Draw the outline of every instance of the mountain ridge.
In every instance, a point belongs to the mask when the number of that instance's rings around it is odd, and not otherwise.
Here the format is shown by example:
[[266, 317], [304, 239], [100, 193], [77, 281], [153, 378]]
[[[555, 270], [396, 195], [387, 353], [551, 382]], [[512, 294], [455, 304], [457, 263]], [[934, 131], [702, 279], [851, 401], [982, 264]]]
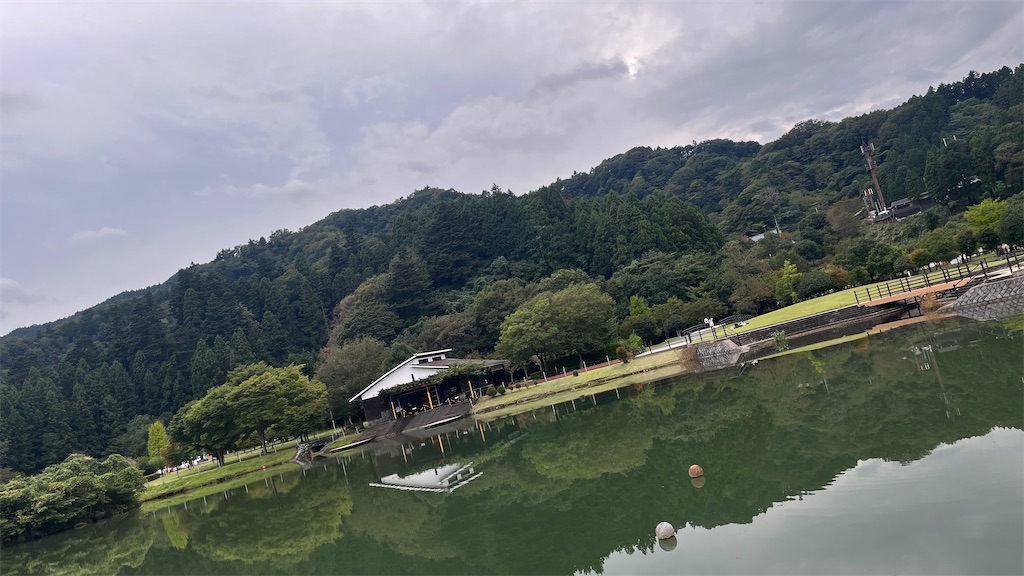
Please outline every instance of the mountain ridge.
[[[119, 294], [64, 319], [15, 330], [0, 339], [0, 415], [14, 433], [0, 455], [4, 467], [34, 470], [72, 449], [96, 455], [119, 446], [136, 417], [168, 419], [178, 408], [221, 382], [228, 369], [246, 361], [305, 364], [312, 375], [345, 347], [372, 339], [386, 347], [388, 363], [421, 346], [452, 347], [462, 355], [492, 355], [504, 319], [538, 293], [582, 282], [595, 283], [614, 299], [616, 329], [663, 337], [670, 326], [733, 312], [756, 313], [817, 292], [907, 270], [916, 249], [934, 257], [959, 248], [959, 240], [988, 243], [996, 232], [964, 234], [963, 210], [985, 198], [1002, 201], [1020, 193], [1024, 179], [1024, 151], [1021, 144], [1024, 64], [942, 85], [893, 108], [833, 122], [806, 120], [769, 144], [718, 139], [668, 148], [637, 147], [518, 197], [496, 186], [476, 194], [426, 187], [388, 204], [336, 211], [296, 231], [281, 230], [219, 252], [212, 261], [181, 269], [164, 283]], [[912, 222], [893, 225], [884, 240], [853, 218], [863, 189], [872, 185], [859, 146], [874, 143], [879, 177], [888, 201], [930, 194], [939, 206]], [[774, 228], [776, 220], [785, 234], [756, 244], [735, 242], [740, 236]], [[49, 438], [44, 426], [54, 420], [65, 423], [70, 443]], [[652, 320], [637, 321], [634, 296], [649, 304]], [[348, 405], [334, 403], [335, 414], [349, 412]], [[954, 144], [942, 142], [952, 133], [962, 136]]]

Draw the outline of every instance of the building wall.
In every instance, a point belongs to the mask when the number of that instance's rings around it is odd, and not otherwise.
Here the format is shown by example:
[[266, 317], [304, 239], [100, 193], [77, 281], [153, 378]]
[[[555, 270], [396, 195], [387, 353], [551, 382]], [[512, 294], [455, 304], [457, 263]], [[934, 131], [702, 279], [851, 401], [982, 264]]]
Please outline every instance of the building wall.
[[385, 397], [374, 397], [372, 398], [367, 398], [361, 401], [361, 405], [363, 409], [364, 417], [371, 422], [379, 420], [384, 415], [389, 419], [393, 417], [390, 404]]
[[361, 398], [365, 399], [378, 396], [381, 391], [416, 380], [420, 380], [440, 371], [445, 368], [418, 366], [411, 363], [399, 367], [378, 382], [364, 393]]

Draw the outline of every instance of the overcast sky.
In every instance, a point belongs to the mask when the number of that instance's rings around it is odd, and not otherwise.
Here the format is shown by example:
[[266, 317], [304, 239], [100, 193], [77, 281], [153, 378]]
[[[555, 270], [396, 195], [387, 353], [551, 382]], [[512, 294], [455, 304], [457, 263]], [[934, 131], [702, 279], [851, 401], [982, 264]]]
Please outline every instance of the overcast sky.
[[896, 105], [936, 84], [1024, 62], [1024, 2], [1000, 2], [772, 2], [545, 3], [298, 2], [21, 2], [0, 1], [0, 145], [0, 241], [0, 332], [67, 316], [118, 293], [163, 282], [185, 265], [210, 261], [217, 252], [283, 228], [298, 229], [340, 209], [388, 203], [427, 185], [477, 193], [495, 184], [522, 194], [637, 145], [670, 146], [719, 137], [769, 142], [805, 118], [836, 119]]

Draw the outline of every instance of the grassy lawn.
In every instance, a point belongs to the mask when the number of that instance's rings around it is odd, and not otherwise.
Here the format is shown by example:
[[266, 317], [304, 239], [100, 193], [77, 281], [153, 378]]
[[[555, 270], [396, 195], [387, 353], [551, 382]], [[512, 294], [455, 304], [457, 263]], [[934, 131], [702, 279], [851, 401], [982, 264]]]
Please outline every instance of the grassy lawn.
[[682, 349], [674, 349], [639, 357], [627, 363], [622, 363], [582, 372], [577, 376], [567, 376], [545, 383], [509, 392], [502, 396], [482, 398], [474, 407], [474, 417], [486, 420], [496, 419], [509, 414], [517, 413], [606, 391], [632, 384], [666, 378], [686, 371], [686, 366], [681, 357]]
[[867, 331], [858, 333], [829, 340], [809, 345], [780, 352], [760, 358], [758, 361], [770, 359], [793, 354], [803, 353], [858, 340], [870, 336]]
[[177, 478], [172, 474], [163, 479], [159, 479], [149, 483], [145, 491], [140, 496], [141, 501], [147, 501], [161, 498], [165, 496], [188, 491], [198, 487], [218, 483], [226, 479], [244, 475], [254, 471], [261, 470], [264, 466], [269, 467], [280, 465], [289, 461], [294, 454], [294, 450], [279, 450], [278, 452], [246, 459], [239, 462], [227, 462], [223, 467], [211, 466], [206, 466], [199, 472]]
[[[809, 300], [804, 301], [755, 317], [748, 321], [746, 326], [736, 331], [743, 332], [807, 316], [856, 304], [856, 299], [854, 295], [855, 290], [863, 291], [863, 287], [858, 287], [837, 292]], [[735, 331], [730, 329], [729, 334]]]
[[[196, 497], [197, 489], [212, 487], [212, 493], [226, 488], [228, 480], [237, 486], [250, 481], [249, 477], [255, 473], [262, 473], [264, 467], [268, 470], [281, 465], [296, 466], [288, 463], [294, 455], [295, 439], [279, 445], [276, 452], [272, 451], [266, 455], [260, 455], [258, 448], [237, 454], [234, 453], [225, 458], [225, 465], [220, 467], [213, 463], [189, 470], [182, 471], [180, 477], [174, 473], [147, 483], [146, 489], [140, 496], [140, 501], [145, 502], [160, 500], [174, 496], [178, 500], [186, 500]], [[341, 445], [354, 439], [354, 433], [332, 441], [330, 446]], [[161, 502], [153, 504], [157, 508], [163, 508], [166, 504]], [[241, 483], [234, 480], [244, 478]], [[331, 432], [317, 434], [322, 436]]]

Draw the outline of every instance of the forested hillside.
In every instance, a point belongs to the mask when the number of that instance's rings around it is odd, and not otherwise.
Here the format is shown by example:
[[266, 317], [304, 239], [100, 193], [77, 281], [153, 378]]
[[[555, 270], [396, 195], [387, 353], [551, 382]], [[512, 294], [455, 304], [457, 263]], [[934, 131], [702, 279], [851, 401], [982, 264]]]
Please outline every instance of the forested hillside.
[[[117, 296], [70, 318], [13, 332], [0, 341], [0, 467], [35, 472], [71, 453], [144, 455], [146, 431], [154, 420], [168, 421], [181, 407], [220, 384], [233, 366], [260, 361], [276, 366], [298, 364], [327, 384], [329, 402], [336, 418], [353, 415], [350, 394], [414, 351], [452, 347], [456, 355], [492, 355], [504, 337], [506, 350], [530, 348], [511, 346], [506, 319], [519, 310], [518, 320], [539, 317], [556, 296], [569, 303], [583, 302], [568, 289], [582, 284], [613, 301], [612, 312], [596, 345], [561, 344], [546, 347], [566, 364], [581, 356], [613, 353], [620, 338], [657, 339], [709, 316], [760, 312], [835, 288], [884, 277], [998, 242], [1024, 243], [1024, 105], [1024, 64], [937, 87], [896, 107], [833, 123], [808, 119], [770, 144], [716, 140], [670, 148], [636, 148], [525, 195], [515, 196], [496, 187], [478, 194], [426, 188], [385, 206], [339, 211], [297, 232], [283, 230], [219, 253], [214, 261], [181, 270], [161, 286]], [[856, 216], [862, 190], [871, 185], [860, 146], [874, 143], [879, 179], [888, 201], [930, 195], [937, 205], [921, 215], [887, 225], [864, 226]], [[776, 220], [784, 233], [754, 244], [740, 237], [775, 227]]]

